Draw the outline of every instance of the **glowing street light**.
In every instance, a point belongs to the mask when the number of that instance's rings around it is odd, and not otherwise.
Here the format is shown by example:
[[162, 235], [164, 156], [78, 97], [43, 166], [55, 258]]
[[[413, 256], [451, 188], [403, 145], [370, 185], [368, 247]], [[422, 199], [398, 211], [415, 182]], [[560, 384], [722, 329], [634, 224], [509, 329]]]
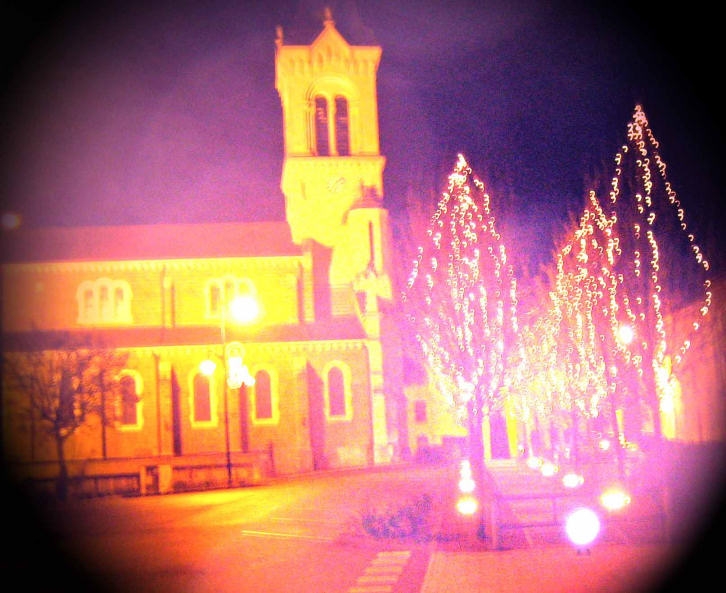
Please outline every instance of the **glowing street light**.
[[566, 518], [565, 530], [569, 540], [577, 547], [579, 555], [583, 550], [589, 553], [589, 547], [599, 534], [601, 525], [599, 517], [592, 509], [585, 507], [579, 507], [571, 512]]
[[581, 474], [574, 472], [567, 472], [562, 478], [562, 483], [564, 487], [572, 489], [580, 487], [584, 484], [584, 478]]
[[612, 486], [603, 491], [600, 497], [600, 503], [605, 509], [612, 512], [621, 510], [630, 504], [631, 498], [627, 491], [618, 486]]
[[[228, 488], [232, 486], [232, 467], [229, 418], [229, 388], [240, 388], [243, 384], [249, 386], [254, 385], [254, 379], [250, 374], [247, 366], [243, 364], [244, 350], [241, 343], [237, 342], [227, 343], [227, 319], [228, 313], [233, 321], [244, 324], [253, 322], [259, 315], [260, 311], [258, 302], [253, 294], [237, 296], [228, 302], [223, 302], [221, 308], [220, 331], [222, 344], [224, 377], [223, 394], [225, 441], [225, 456]], [[208, 360], [202, 362], [200, 366], [201, 372], [208, 376], [214, 373], [216, 364]]]

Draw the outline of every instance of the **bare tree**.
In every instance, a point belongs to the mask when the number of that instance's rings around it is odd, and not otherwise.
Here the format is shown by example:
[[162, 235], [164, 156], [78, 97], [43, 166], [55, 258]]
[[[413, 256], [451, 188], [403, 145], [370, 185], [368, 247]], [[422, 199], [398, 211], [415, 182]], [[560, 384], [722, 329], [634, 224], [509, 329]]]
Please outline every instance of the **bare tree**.
[[[68, 439], [87, 423], [91, 415], [97, 415], [104, 424], [113, 416], [107, 412], [114, 400], [120, 395], [118, 375], [127, 362], [128, 354], [96, 345], [88, 335], [81, 336], [65, 333], [46, 339], [37, 331], [28, 342], [4, 354], [4, 376], [9, 394], [13, 394], [21, 412], [27, 417], [31, 431], [30, 444], [34, 449], [39, 439], [51, 439], [54, 444], [59, 468], [56, 484], [56, 493], [60, 500], [66, 500], [68, 493], [68, 471], [65, 448]], [[36, 456], [31, 450], [31, 458]]]

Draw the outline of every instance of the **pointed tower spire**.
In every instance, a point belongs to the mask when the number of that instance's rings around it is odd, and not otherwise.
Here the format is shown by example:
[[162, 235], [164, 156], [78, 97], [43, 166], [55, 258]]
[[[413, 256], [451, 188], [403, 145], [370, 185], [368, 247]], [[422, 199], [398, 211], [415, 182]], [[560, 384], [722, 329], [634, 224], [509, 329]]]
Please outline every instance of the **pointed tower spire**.
[[323, 13], [323, 23], [325, 27], [330, 27], [335, 25], [335, 21], [333, 20], [332, 13], [330, 7], [326, 6]]

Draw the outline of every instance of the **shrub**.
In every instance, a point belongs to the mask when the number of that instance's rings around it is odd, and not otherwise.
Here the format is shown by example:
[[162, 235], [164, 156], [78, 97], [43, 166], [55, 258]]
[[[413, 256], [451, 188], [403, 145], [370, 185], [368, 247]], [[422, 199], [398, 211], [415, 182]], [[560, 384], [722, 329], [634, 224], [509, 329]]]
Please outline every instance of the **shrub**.
[[423, 494], [410, 500], [396, 504], [389, 504], [379, 509], [373, 508], [365, 509], [361, 514], [361, 524], [365, 533], [377, 538], [413, 538], [418, 540], [431, 538], [430, 517], [432, 506], [432, 500], [430, 494]]

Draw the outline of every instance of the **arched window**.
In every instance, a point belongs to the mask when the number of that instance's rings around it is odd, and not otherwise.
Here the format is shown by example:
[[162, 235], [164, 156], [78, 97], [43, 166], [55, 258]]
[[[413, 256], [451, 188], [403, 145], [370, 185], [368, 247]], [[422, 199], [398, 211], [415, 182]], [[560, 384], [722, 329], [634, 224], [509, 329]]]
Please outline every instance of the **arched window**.
[[210, 384], [210, 379], [201, 372], [194, 375], [193, 383], [193, 423], [207, 423], [212, 421], [212, 406]]
[[119, 389], [118, 398], [114, 401], [115, 409], [115, 413], [114, 417], [117, 424], [117, 428], [121, 431], [135, 431], [140, 430], [143, 426], [143, 401], [142, 397], [143, 389], [143, 379], [138, 371], [128, 369], [123, 371], [119, 378]]
[[348, 365], [340, 361], [330, 361], [324, 368], [322, 373], [324, 394], [325, 410], [326, 419], [334, 422], [347, 421], [353, 420], [353, 406], [351, 382], [351, 371]]
[[120, 421], [122, 425], [136, 425], [138, 422], [138, 407], [139, 398], [137, 392], [136, 382], [132, 376], [128, 375], [123, 375], [120, 381], [121, 398], [120, 407]]
[[96, 317], [95, 312], [95, 297], [94, 290], [91, 288], [83, 290], [81, 313], [79, 318], [83, 320], [95, 320]]
[[120, 318], [124, 316], [126, 312], [126, 296], [124, 290], [120, 287], [115, 287], [114, 293], [113, 314], [115, 318]]
[[317, 156], [330, 156], [328, 112], [327, 100], [321, 96], [315, 97], [315, 130], [316, 152]]
[[273, 406], [271, 386], [270, 376], [267, 371], [261, 370], [255, 374], [254, 392], [255, 420], [269, 420], [273, 418]]
[[100, 319], [103, 320], [111, 318], [112, 313], [111, 309], [111, 305], [108, 285], [101, 285], [99, 288], [99, 303]]
[[214, 283], [209, 286], [209, 313], [211, 317], [217, 317], [221, 314], [222, 300], [222, 293], [220, 285]]
[[329, 413], [330, 417], [337, 416], [346, 416], [345, 385], [342, 371], [338, 367], [333, 367], [328, 372]]
[[114, 280], [110, 278], [100, 278], [95, 280], [84, 281], [77, 289], [76, 297], [78, 302], [78, 323], [83, 324], [126, 324], [132, 322], [131, 313], [131, 288], [126, 280]]
[[348, 156], [350, 153], [349, 130], [349, 126], [348, 103], [346, 98], [338, 95], [335, 99], [335, 128], [336, 150], [337, 154], [341, 156]]

